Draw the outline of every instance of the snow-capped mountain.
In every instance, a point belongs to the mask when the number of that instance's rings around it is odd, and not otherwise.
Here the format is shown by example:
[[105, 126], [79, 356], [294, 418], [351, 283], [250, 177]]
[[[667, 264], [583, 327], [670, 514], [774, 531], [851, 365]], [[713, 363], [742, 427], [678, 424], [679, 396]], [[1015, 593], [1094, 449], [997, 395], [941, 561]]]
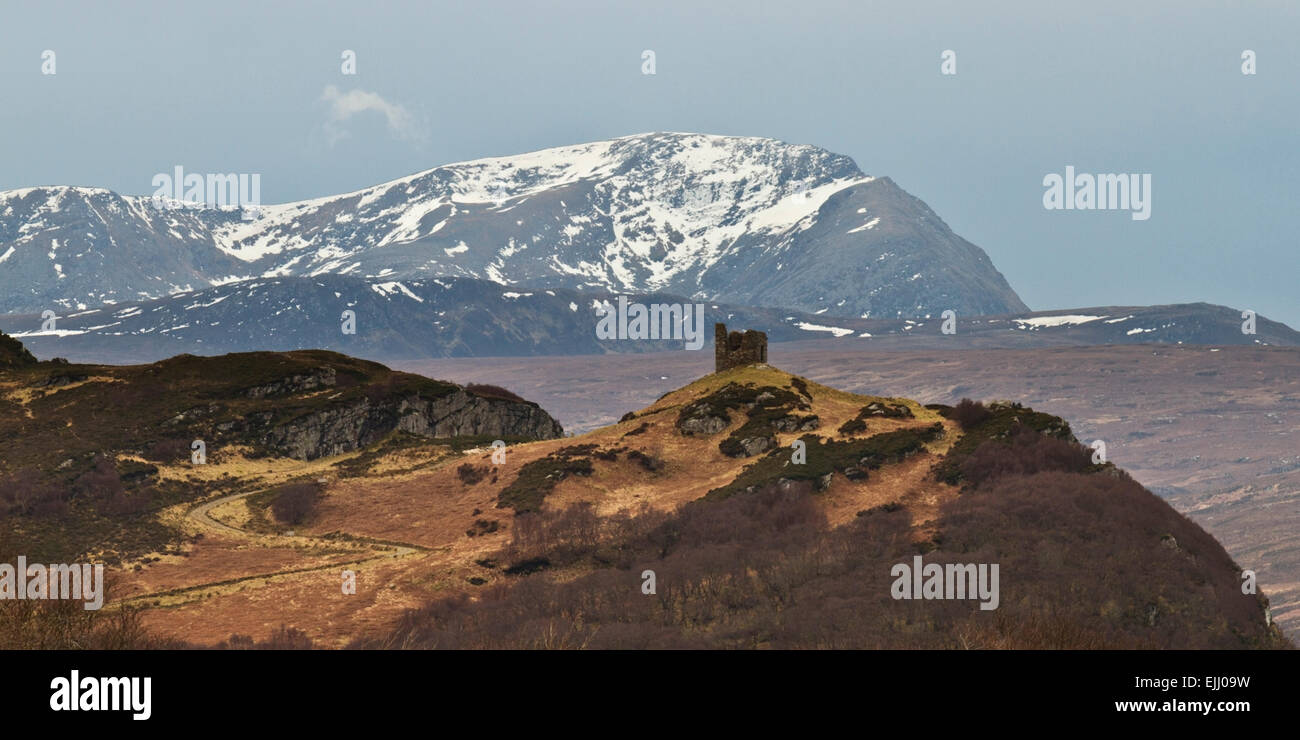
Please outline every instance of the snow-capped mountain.
[[0, 192], [0, 312], [68, 311], [145, 300], [251, 278], [340, 275], [396, 281], [451, 277], [476, 278], [532, 290], [566, 289], [645, 293], [660, 291], [718, 303], [776, 307], [840, 317], [918, 317], [951, 309], [962, 315], [1009, 313], [1027, 310], [982, 250], [954, 234], [929, 208], [886, 178], [867, 177], [850, 158], [813, 147], [757, 138], [655, 133], [442, 166], [358, 192], [259, 208], [260, 219], [241, 209], [159, 209], [152, 199], [81, 187], [40, 187]]

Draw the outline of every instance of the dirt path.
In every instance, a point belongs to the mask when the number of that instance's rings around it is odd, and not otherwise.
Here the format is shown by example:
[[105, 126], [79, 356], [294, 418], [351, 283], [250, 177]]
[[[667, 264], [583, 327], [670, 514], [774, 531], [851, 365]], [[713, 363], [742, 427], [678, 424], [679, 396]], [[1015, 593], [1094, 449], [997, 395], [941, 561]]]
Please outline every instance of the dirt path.
[[269, 541], [281, 546], [312, 545], [332, 547], [353, 544], [361, 551], [367, 550], [372, 554], [358, 559], [302, 568], [288, 569], [142, 594], [117, 603], [124, 605], [148, 601], [160, 602], [159, 607], [175, 607], [194, 602], [233, 586], [263, 586], [305, 573], [351, 567], [382, 559], [397, 559], [417, 554], [428, 549], [411, 543], [387, 542], [361, 537], [345, 542], [329, 539], [297, 535], [271, 535], [253, 532], [228, 524], [214, 517], [211, 512], [219, 506], [253, 495], [259, 491], [250, 491], [220, 497], [195, 506], [186, 513], [186, 518], [205, 532], [215, 532], [264, 543]]

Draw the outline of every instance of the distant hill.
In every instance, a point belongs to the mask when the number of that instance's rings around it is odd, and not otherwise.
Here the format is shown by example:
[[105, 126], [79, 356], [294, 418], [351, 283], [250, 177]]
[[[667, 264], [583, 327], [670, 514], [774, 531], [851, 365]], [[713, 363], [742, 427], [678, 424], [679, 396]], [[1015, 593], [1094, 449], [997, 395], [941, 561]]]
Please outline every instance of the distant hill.
[[[53, 328], [46, 328], [41, 315], [0, 315], [0, 329], [20, 338], [40, 357], [59, 356], [82, 362], [138, 363], [185, 353], [203, 355], [264, 350], [284, 351], [321, 348], [384, 362], [443, 357], [573, 355], [654, 351], [683, 348], [683, 341], [601, 339], [597, 336], [598, 304], [617, 302], [617, 294], [595, 291], [514, 289], [484, 280], [456, 278], [399, 281], [325, 275], [308, 278], [281, 277], [243, 281], [143, 302], [77, 311], [59, 316]], [[915, 348], [1028, 347], [1147, 343], [1300, 345], [1300, 332], [1261, 316], [1256, 318], [1256, 334], [1243, 334], [1239, 310], [1202, 303], [1143, 307], [1102, 307], [988, 316], [955, 315], [954, 334], [944, 334], [941, 315], [908, 319], [849, 319], [785, 310], [706, 302], [703, 342], [711, 344], [713, 322], [766, 331], [772, 343], [827, 338], [866, 348]], [[630, 295], [631, 302], [686, 304], [692, 299], [665, 293]], [[343, 311], [355, 314], [355, 335], [342, 332]]]

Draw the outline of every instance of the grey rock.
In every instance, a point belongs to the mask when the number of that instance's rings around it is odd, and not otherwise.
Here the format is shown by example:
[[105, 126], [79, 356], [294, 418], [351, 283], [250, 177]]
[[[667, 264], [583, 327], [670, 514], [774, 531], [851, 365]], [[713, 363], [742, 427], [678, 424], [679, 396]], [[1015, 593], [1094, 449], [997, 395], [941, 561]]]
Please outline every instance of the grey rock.
[[261, 434], [262, 443], [286, 456], [307, 460], [350, 452], [375, 443], [396, 429], [432, 439], [468, 435], [520, 436], [535, 439], [553, 439], [563, 436], [563, 428], [542, 409], [532, 404], [496, 399], [487, 399], [458, 390], [435, 400], [415, 398], [375, 405], [366, 399], [346, 405], [322, 409], [273, 427]]
[[718, 433], [727, 427], [728, 421], [722, 417], [711, 415], [702, 415], [689, 418], [680, 424], [679, 428], [684, 434], [693, 435], [710, 435]]
[[820, 428], [820, 418], [816, 415], [802, 416], [789, 415], [778, 418], [772, 421], [771, 425], [774, 430], [784, 432], [811, 431]]
[[774, 440], [767, 437], [754, 437], [744, 439], [739, 441], [740, 446], [743, 448], [745, 457], [751, 457], [766, 451], [774, 446]]

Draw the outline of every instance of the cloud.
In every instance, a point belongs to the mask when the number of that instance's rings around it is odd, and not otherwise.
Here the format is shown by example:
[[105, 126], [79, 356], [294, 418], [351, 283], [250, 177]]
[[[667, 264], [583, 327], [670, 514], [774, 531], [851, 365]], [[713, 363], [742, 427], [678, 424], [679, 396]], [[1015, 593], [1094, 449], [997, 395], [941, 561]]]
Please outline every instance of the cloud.
[[384, 115], [389, 132], [399, 138], [417, 142], [423, 134], [411, 113], [399, 104], [388, 102], [379, 94], [362, 90], [341, 91], [335, 85], [327, 85], [319, 99], [329, 105], [328, 118], [324, 126], [327, 137], [331, 146], [350, 135], [345, 124], [356, 115], [372, 111]]

